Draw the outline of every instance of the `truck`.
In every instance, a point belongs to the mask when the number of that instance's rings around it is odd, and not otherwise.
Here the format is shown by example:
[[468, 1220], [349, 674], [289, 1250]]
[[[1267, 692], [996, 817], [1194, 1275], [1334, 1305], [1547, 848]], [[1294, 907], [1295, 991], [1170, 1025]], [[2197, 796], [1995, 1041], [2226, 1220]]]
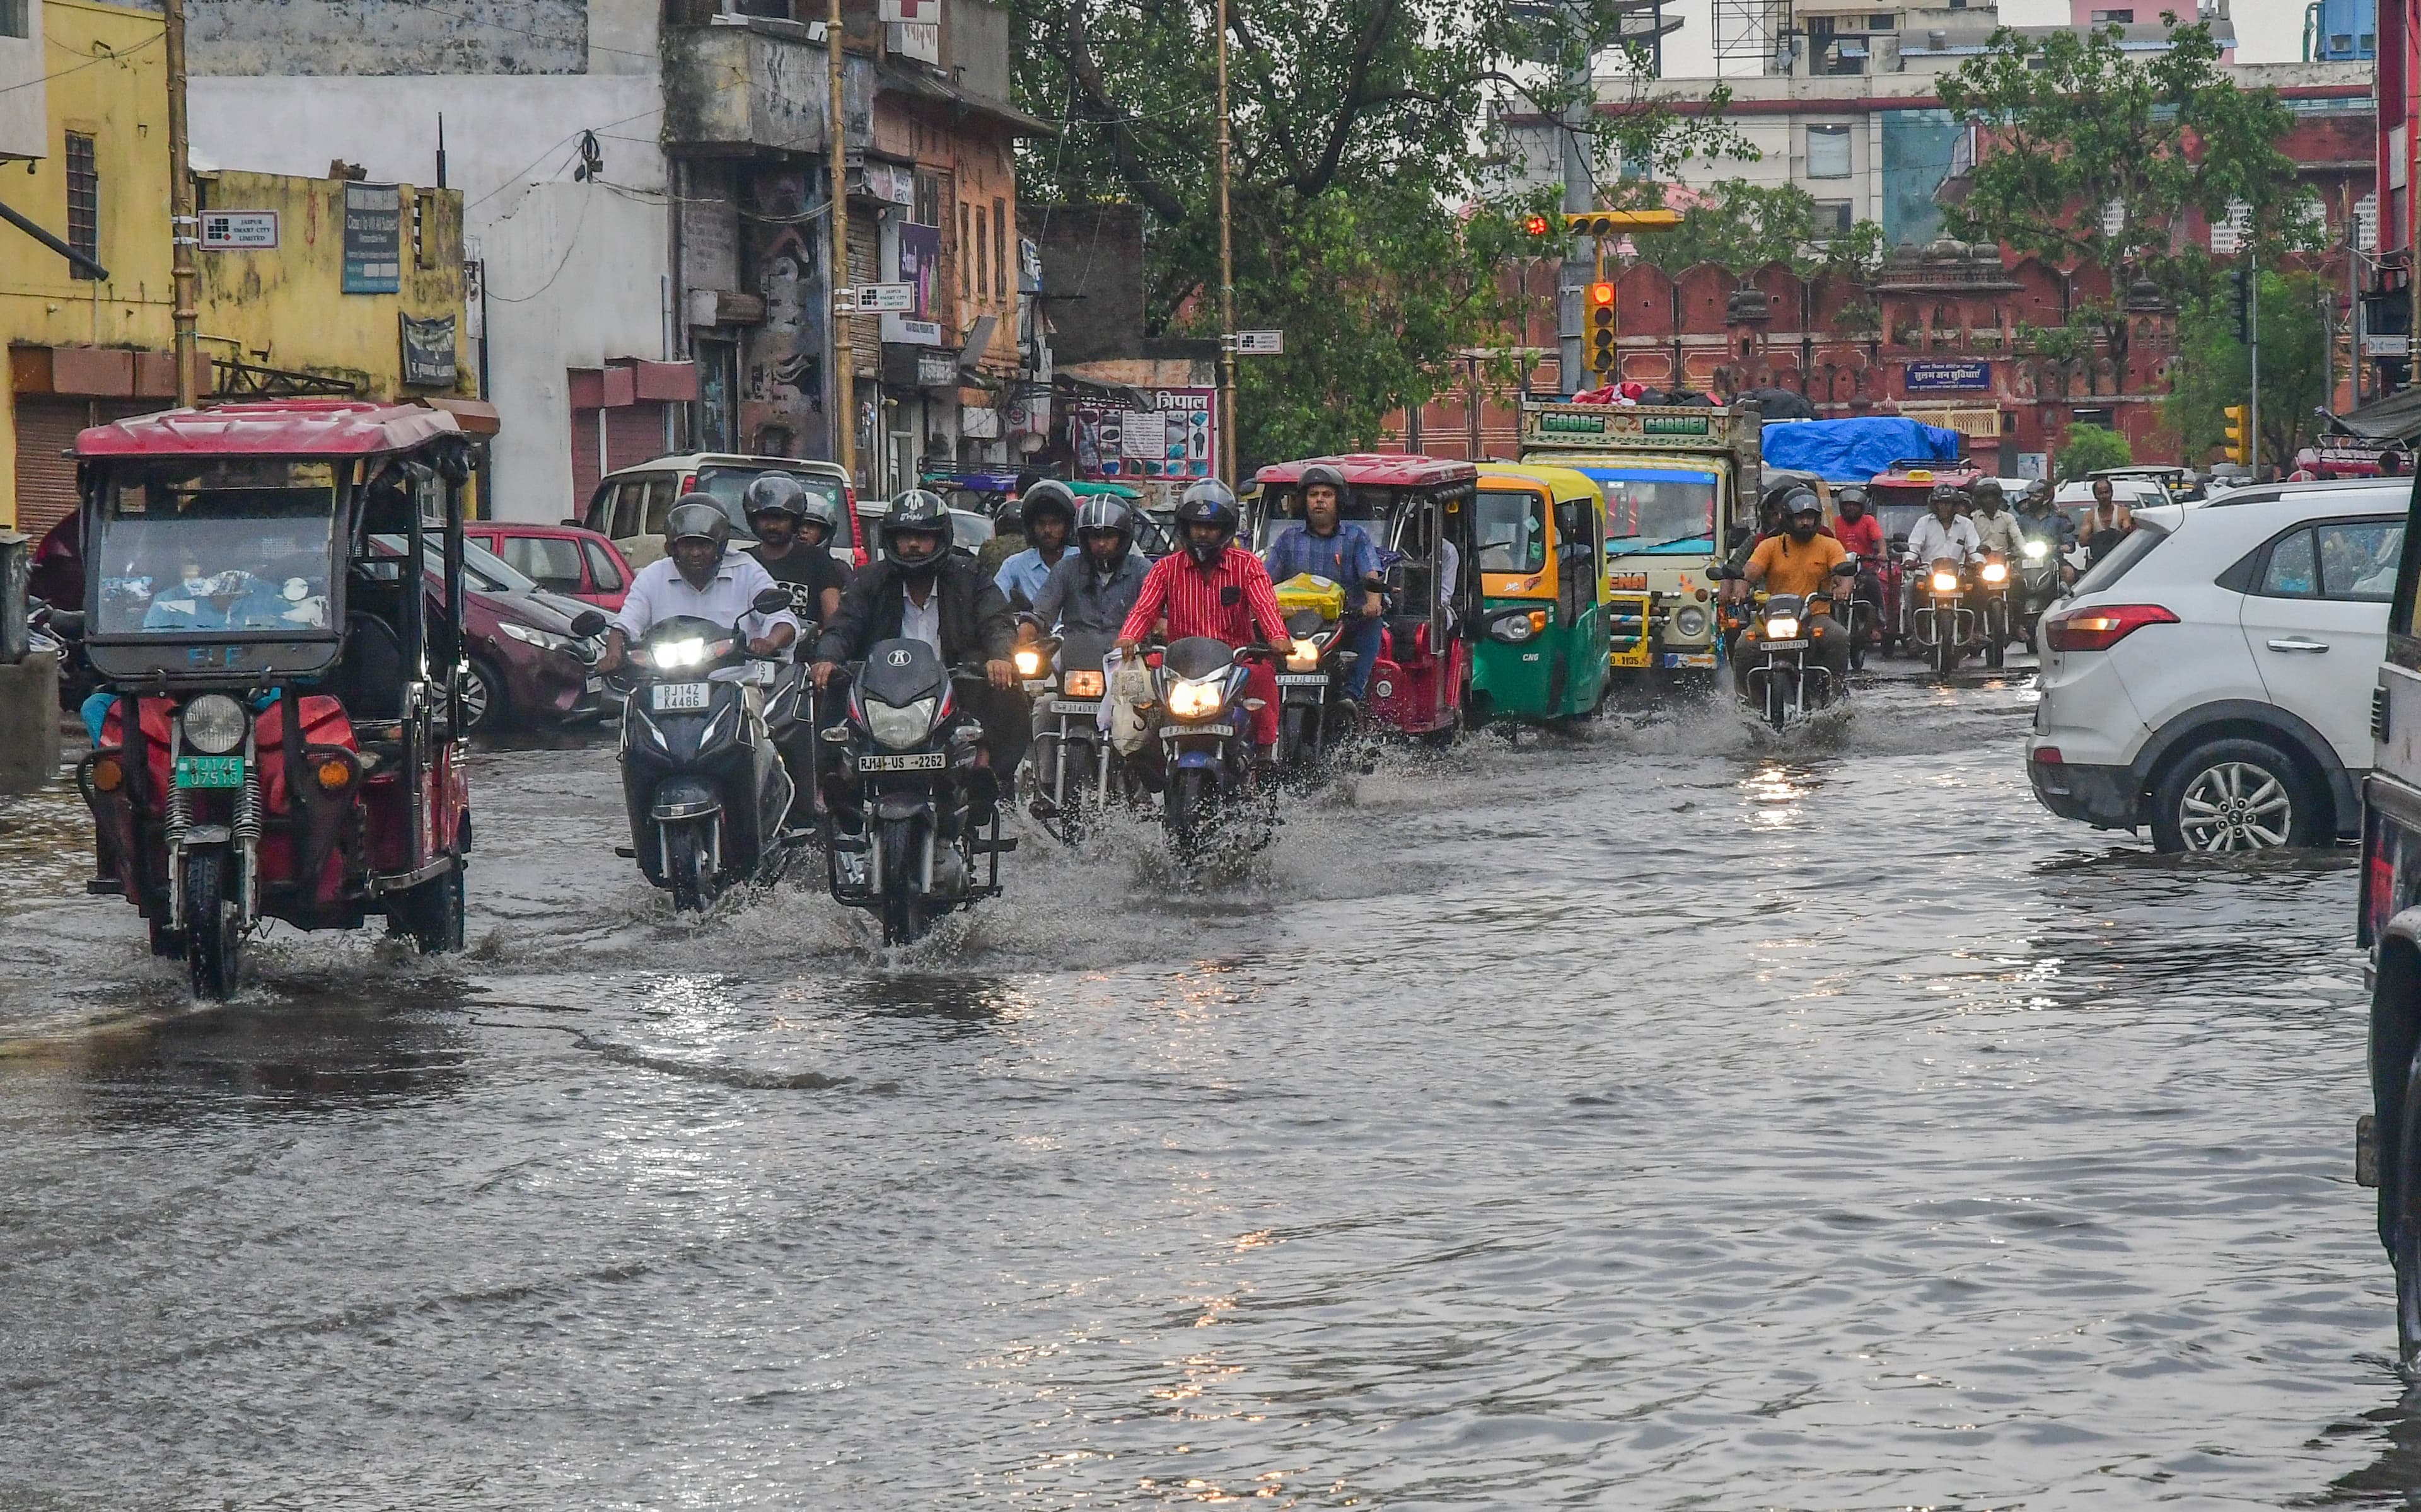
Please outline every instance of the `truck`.
[[1655, 685], [1711, 674], [1723, 655], [1714, 567], [1723, 560], [1734, 527], [1753, 527], [1761, 470], [1762, 420], [1759, 406], [1617, 406], [1523, 399], [1520, 409], [1520, 460], [1573, 468], [1594, 480], [1605, 494], [1611, 585], [1609, 661], [1617, 675]]

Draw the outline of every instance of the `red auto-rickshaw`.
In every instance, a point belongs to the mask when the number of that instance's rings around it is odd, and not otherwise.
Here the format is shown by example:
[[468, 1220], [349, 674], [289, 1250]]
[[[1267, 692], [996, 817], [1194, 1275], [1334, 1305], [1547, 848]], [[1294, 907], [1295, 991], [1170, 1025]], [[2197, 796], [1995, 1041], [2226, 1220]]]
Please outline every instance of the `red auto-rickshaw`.
[[225, 999], [237, 990], [242, 937], [267, 917], [305, 928], [351, 928], [375, 913], [430, 953], [461, 947], [464, 854], [470, 844], [461, 701], [463, 502], [473, 454], [451, 414], [418, 407], [291, 399], [164, 413], [86, 429], [78, 439], [88, 653], [102, 686], [116, 694], [96, 748], [78, 767], [79, 783], [96, 818], [98, 875], [91, 891], [125, 895], [148, 920], [154, 954], [185, 959], [195, 994]]
[[1352, 454], [1284, 462], [1260, 469], [1249, 505], [1255, 550], [1265, 553], [1286, 527], [1304, 519], [1299, 479], [1306, 467], [1321, 462], [1339, 470], [1348, 483], [1339, 516], [1369, 532], [1389, 570], [1388, 606], [1380, 657], [1368, 687], [1366, 713], [1376, 725], [1441, 741], [1452, 740], [1462, 721], [1471, 673], [1471, 649], [1463, 632], [1466, 612], [1476, 600], [1478, 569], [1472, 530], [1477, 471], [1470, 461], [1405, 454]]

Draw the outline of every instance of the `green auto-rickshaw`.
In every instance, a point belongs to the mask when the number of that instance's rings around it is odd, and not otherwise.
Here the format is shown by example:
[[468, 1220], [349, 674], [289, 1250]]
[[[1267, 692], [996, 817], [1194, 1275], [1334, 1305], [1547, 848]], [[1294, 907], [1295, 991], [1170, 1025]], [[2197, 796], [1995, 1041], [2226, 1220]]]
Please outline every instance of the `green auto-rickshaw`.
[[1598, 484], [1577, 470], [1551, 464], [1491, 464], [1479, 468], [1474, 524], [1482, 590], [1473, 670], [1474, 724], [1484, 718], [1539, 721], [1583, 717], [1599, 708], [1610, 679], [1611, 590], [1604, 552], [1605, 503]]

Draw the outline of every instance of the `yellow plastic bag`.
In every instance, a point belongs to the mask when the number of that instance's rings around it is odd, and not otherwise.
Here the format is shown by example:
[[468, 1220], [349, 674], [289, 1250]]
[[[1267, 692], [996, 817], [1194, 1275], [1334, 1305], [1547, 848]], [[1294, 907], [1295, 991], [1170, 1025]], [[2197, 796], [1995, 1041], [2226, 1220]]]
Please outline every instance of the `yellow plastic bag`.
[[1274, 586], [1281, 613], [1289, 616], [1305, 609], [1316, 611], [1324, 620], [1333, 621], [1342, 618], [1346, 599], [1344, 587], [1333, 580], [1308, 573], [1299, 573]]

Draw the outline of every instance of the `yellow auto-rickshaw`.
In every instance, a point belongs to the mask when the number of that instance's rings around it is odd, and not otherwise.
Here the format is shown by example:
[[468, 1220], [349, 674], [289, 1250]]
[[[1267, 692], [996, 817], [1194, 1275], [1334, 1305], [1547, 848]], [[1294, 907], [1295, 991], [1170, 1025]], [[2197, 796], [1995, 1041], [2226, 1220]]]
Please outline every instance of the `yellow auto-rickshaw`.
[[1485, 463], [1479, 469], [1473, 526], [1482, 591], [1473, 671], [1474, 724], [1490, 717], [1540, 721], [1587, 715], [1601, 704], [1611, 675], [1609, 644], [1616, 635], [1644, 658], [1647, 648], [1647, 605], [1643, 595], [1632, 600], [1628, 623], [1620, 624], [1605, 567], [1605, 502], [1598, 484], [1575, 469], [1549, 464]]

